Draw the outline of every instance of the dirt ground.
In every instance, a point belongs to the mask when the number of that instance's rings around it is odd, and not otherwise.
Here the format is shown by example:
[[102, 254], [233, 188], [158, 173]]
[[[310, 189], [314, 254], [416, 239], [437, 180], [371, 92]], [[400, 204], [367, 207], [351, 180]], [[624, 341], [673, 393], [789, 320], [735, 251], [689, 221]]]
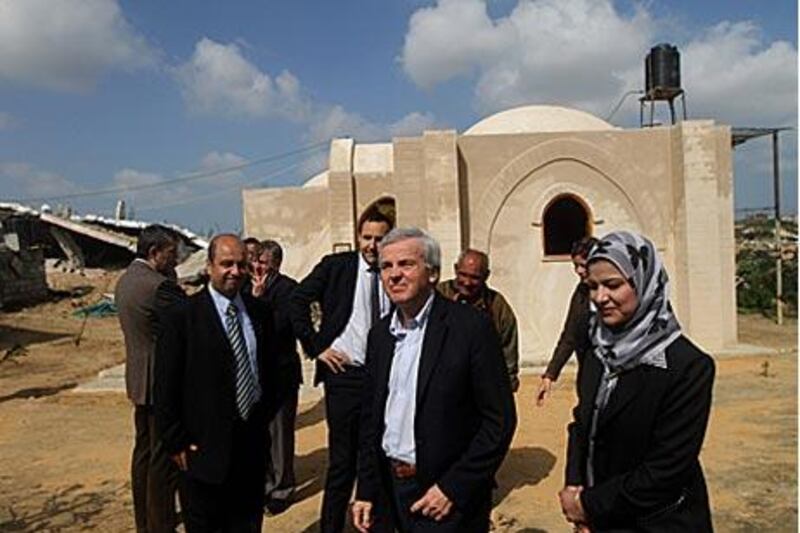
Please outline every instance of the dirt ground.
[[[129, 460], [132, 443], [132, 409], [122, 393], [77, 393], [72, 388], [124, 359], [122, 340], [115, 317], [88, 320], [79, 342], [75, 342], [83, 323], [72, 315], [75, 305], [93, 303], [114, 284], [114, 276], [87, 278], [57, 276], [50, 282], [60, 289], [89, 284], [98, 288], [80, 300], [65, 299], [15, 312], [0, 313], [0, 359], [11, 350], [12, 357], [0, 363], [0, 531], [130, 531], [133, 525], [129, 477]], [[797, 326], [794, 320], [780, 328], [761, 316], [753, 315], [739, 317], [740, 342], [772, 348], [775, 352], [756, 355], [719, 355], [712, 417], [702, 456], [711, 496], [715, 526], [718, 531], [797, 531]], [[517, 401], [520, 422], [511, 450], [501, 469], [493, 519], [497, 532], [570, 531], [560, 514], [555, 495], [563, 481], [565, 430], [574, 400], [574, 373], [568, 369], [545, 408], [533, 406], [538, 378], [533, 374], [524, 375]], [[298, 422], [297, 477], [300, 484], [297, 503], [283, 515], [265, 518], [264, 531], [316, 531], [326, 457], [324, 411], [321, 401], [301, 404]]]

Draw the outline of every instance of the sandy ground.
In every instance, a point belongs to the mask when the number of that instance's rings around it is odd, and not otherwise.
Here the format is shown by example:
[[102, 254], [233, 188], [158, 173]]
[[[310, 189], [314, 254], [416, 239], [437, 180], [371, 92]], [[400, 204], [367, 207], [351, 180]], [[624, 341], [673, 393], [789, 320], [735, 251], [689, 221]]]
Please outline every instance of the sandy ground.
[[[87, 280], [63, 275], [52, 282], [63, 289], [82, 282], [99, 288], [78, 302], [67, 299], [12, 313], [0, 313], [0, 359], [17, 344], [25, 347], [11, 360], [0, 362], [0, 531], [130, 531], [133, 524], [129, 478], [129, 459], [132, 442], [132, 410], [122, 393], [78, 393], [70, 389], [123, 359], [123, 344], [115, 318], [89, 320], [77, 344], [82, 321], [71, 316], [75, 304], [95, 302], [99, 293], [113, 285], [114, 277]], [[718, 531], [797, 531], [797, 329], [795, 320], [780, 328], [760, 316], [740, 316], [740, 341], [775, 348], [777, 353], [745, 356], [719, 356], [712, 418], [702, 457], [710, 489], [715, 525]], [[545, 408], [534, 408], [533, 399], [538, 380], [535, 375], [524, 375], [517, 400], [520, 422], [511, 450], [501, 469], [493, 519], [498, 532], [570, 531], [561, 516], [555, 495], [563, 480], [565, 429], [574, 400], [574, 374], [569, 369]], [[300, 405], [296, 470], [300, 486], [297, 503], [286, 513], [265, 519], [264, 531], [316, 531], [326, 457], [324, 411], [321, 401]]]

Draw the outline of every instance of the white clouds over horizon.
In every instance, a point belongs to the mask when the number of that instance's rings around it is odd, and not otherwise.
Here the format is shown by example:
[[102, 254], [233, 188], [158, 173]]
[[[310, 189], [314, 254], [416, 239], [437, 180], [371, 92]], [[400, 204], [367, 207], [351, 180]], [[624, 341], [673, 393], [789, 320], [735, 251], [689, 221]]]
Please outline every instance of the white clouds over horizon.
[[0, 0], [0, 78], [17, 83], [58, 90], [83, 92], [91, 89], [106, 70], [132, 71], [157, 64], [158, 53], [127, 22], [116, 0]]
[[306, 137], [313, 141], [323, 141], [339, 135], [350, 135], [361, 141], [387, 140], [393, 135], [417, 134], [436, 122], [430, 113], [411, 112], [392, 123], [384, 124], [372, 121], [355, 112], [349, 111], [342, 106], [313, 100], [299, 81], [288, 69], [273, 77], [245, 57], [240, 46], [236, 43], [222, 44], [205, 37], [197, 42], [192, 57], [174, 69], [175, 77], [179, 84], [187, 106], [191, 112], [228, 119], [257, 119], [280, 118], [302, 124], [307, 127]]
[[4, 196], [15, 200], [29, 198], [45, 198], [82, 192], [83, 187], [57, 173], [41, 169], [28, 163], [22, 162], [0, 162], [0, 180], [3, 184]]
[[[457, 77], [475, 75], [474, 106], [481, 113], [492, 113], [512, 106], [534, 103], [560, 104], [579, 108], [604, 116], [623, 93], [643, 86], [643, 59], [648, 49], [659, 41], [660, 24], [642, 5], [629, 15], [621, 14], [610, 0], [520, 0], [507, 16], [491, 19], [484, 0], [439, 0], [435, 6], [418, 9], [411, 17], [400, 59], [406, 73], [420, 88], [428, 88]], [[765, 123], [790, 120], [796, 123], [797, 103], [797, 49], [786, 41], [765, 42], [757, 27], [752, 22], [722, 22], [698, 33], [697, 37], [678, 45], [682, 55], [683, 82], [691, 115], [723, 120]]]

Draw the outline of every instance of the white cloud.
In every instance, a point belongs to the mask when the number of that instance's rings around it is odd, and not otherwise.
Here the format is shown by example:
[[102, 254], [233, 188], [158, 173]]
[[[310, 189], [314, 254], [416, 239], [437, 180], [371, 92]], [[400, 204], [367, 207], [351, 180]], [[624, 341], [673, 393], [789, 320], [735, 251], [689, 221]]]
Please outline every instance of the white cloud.
[[156, 53], [125, 19], [116, 0], [0, 0], [0, 79], [53, 89], [73, 91], [85, 91], [92, 87], [105, 70], [116, 69], [127, 71], [154, 65], [156, 61]]
[[4, 196], [16, 199], [24, 200], [28, 198], [44, 198], [81, 192], [82, 188], [77, 184], [56, 173], [36, 168], [28, 163], [18, 162], [0, 162], [0, 180], [3, 184]]
[[436, 6], [419, 10], [411, 18], [401, 58], [405, 71], [420, 86], [427, 87], [470, 71], [478, 72], [475, 91], [476, 107], [483, 112], [490, 112], [526, 103], [543, 103], [564, 102], [596, 112], [605, 111], [615, 97], [626, 89], [628, 71], [641, 63], [641, 54], [647, 47], [652, 24], [649, 16], [641, 10], [629, 17], [619, 15], [608, 0], [543, 0], [519, 3], [508, 16], [492, 20], [482, 0], [441, 0]]
[[795, 125], [797, 121], [797, 51], [789, 42], [779, 41], [765, 44], [758, 28], [751, 22], [722, 22], [704, 32], [700, 37], [684, 46], [682, 56], [683, 83], [687, 91], [687, 99], [690, 111], [696, 110], [705, 116], [716, 117], [738, 125]]
[[311, 122], [308, 137], [313, 141], [322, 141], [331, 139], [335, 137], [351, 137], [360, 142], [388, 141], [394, 136], [400, 136], [419, 135], [426, 129], [434, 127], [435, 119], [430, 113], [411, 112], [393, 123], [383, 124], [368, 120], [357, 113], [349, 112], [340, 106], [333, 106], [326, 109], [320, 110]]
[[294, 120], [302, 120], [307, 114], [309, 105], [303, 94], [298, 80], [289, 71], [283, 71], [274, 79], [245, 58], [237, 44], [220, 44], [206, 37], [197, 42], [192, 56], [187, 62], [175, 68], [175, 74], [187, 103], [192, 110], [201, 114], [256, 118], [277, 116]]
[[[628, 16], [618, 11], [611, 0], [520, 0], [508, 16], [491, 19], [482, 0], [440, 0], [435, 6], [420, 9], [412, 15], [400, 59], [407, 74], [418, 86], [427, 88], [458, 76], [476, 73], [474, 93], [475, 106], [481, 113], [490, 113], [516, 105], [532, 103], [552, 103], [581, 108], [604, 117], [626, 90], [643, 86], [643, 60], [649, 48], [661, 40], [659, 32], [671, 22], [656, 20], [641, 6]], [[797, 50], [790, 42], [765, 42], [757, 27], [751, 22], [722, 22], [678, 44], [690, 117], [713, 118], [721, 122], [761, 124], [796, 122], [797, 104]], [[627, 114], [633, 116], [632, 107], [625, 107]]]

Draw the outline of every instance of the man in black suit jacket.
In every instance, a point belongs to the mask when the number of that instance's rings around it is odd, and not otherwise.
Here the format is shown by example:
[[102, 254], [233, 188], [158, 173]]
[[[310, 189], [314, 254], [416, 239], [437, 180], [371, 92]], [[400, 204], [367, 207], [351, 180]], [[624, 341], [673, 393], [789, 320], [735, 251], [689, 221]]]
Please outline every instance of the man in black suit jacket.
[[226, 234], [216, 236], [209, 245], [208, 286], [166, 315], [164, 332], [158, 343], [155, 389], [156, 425], [167, 452], [180, 469], [179, 492], [185, 527], [189, 533], [204, 531], [238, 531], [259, 532], [261, 527], [268, 418], [274, 408], [274, 385], [266, 380], [274, 374], [265, 350], [271, 349], [272, 323], [266, 305], [240, 292], [247, 268], [245, 249], [238, 237]]
[[294, 279], [280, 272], [283, 256], [282, 247], [275, 240], [265, 240], [259, 244], [259, 253], [249, 287], [251, 295], [266, 302], [272, 310], [274, 323], [277, 395], [278, 400], [277, 411], [269, 426], [271, 445], [267, 451], [269, 459], [265, 489], [265, 506], [271, 514], [279, 514], [290, 506], [295, 488], [294, 460], [295, 442], [295, 425], [298, 402], [298, 389], [302, 381], [302, 370], [297, 344], [289, 316], [289, 301], [292, 293], [298, 284]]
[[[341, 532], [343, 528], [356, 475], [360, 411], [367, 335], [371, 325], [379, 319], [382, 311], [388, 312], [389, 302], [381, 288], [376, 266], [377, 258], [377, 245], [392, 226], [392, 221], [375, 208], [362, 214], [358, 228], [359, 251], [327, 255], [298, 286], [292, 295], [290, 310], [295, 332], [308, 356], [317, 359], [315, 384], [324, 381], [326, 413], [328, 428], [328, 466], [320, 523], [323, 532]], [[316, 301], [320, 303], [322, 316], [319, 332], [314, 329], [310, 314], [310, 305]]]
[[357, 494], [353, 509], [354, 525], [363, 532], [391, 521], [391, 526], [403, 532], [429, 530], [460, 532], [488, 532], [493, 478], [508, 449], [516, 426], [515, 406], [497, 335], [488, 319], [473, 308], [449, 301], [434, 292], [440, 269], [440, 253], [438, 243], [422, 231], [414, 228], [393, 230], [383, 240], [380, 249], [381, 277], [396, 310], [370, 332], [367, 359], [367, 376], [363, 395], [361, 441]]

